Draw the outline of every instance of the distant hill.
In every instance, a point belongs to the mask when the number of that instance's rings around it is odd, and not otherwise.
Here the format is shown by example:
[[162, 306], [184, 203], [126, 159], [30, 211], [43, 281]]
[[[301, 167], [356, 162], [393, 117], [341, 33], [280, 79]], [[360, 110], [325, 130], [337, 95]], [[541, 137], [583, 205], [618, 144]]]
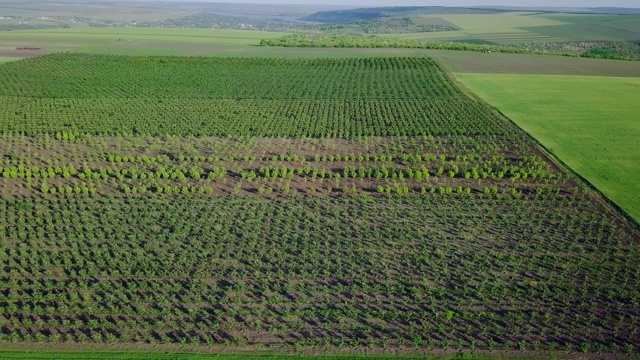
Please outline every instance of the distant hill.
[[448, 7], [434, 6], [405, 6], [403, 7], [391, 7], [365, 8], [331, 11], [321, 11], [302, 18], [301, 20], [312, 22], [325, 23], [341, 23], [368, 20], [389, 17], [393, 17], [417, 15], [470, 14], [487, 14], [505, 11], [505, 10], [471, 8]]

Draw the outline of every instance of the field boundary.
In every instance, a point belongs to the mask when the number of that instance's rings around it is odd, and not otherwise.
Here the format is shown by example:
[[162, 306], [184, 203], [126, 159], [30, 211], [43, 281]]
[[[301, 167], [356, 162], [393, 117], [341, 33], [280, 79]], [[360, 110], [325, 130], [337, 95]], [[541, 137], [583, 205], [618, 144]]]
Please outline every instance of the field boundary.
[[551, 151], [534, 136], [518, 125], [515, 121], [505, 114], [498, 108], [484, 99], [469, 88], [455, 77], [455, 74], [452, 74], [456, 83], [462, 90], [470, 95], [477, 100], [484, 102], [521, 131], [531, 140], [535, 143], [542, 152], [553, 162], [558, 166], [572, 175], [578, 181], [587, 187], [597, 195], [600, 200], [616, 209], [635, 229], [640, 229], [640, 223], [610, 198], [584, 177], [577, 172]]
[[[28, 344], [28, 349], [22, 348], [15, 343], [1, 342], [0, 359], [67, 359], [100, 360], [104, 359], [125, 360], [131, 359], [136, 360], [208, 360], [212, 359], [223, 360], [378, 360], [411, 360], [415, 359], [430, 360], [504, 360], [508, 359], [523, 360], [534, 360], [566, 356], [571, 354], [561, 351], [537, 353], [530, 351], [485, 351], [467, 352], [455, 350], [445, 351], [436, 351], [431, 353], [427, 350], [410, 353], [395, 354], [391, 353], [368, 353], [367, 349], [351, 351], [333, 351], [323, 352], [316, 349], [302, 349], [295, 353], [273, 350], [246, 350], [238, 351], [232, 347], [215, 349], [209, 348], [207, 352], [181, 347], [157, 345], [145, 345], [151, 348], [145, 350], [143, 346], [133, 346], [119, 345], [113, 346], [93, 344], [84, 348], [72, 345], [59, 347], [59, 350], [51, 350], [51, 346], [44, 344]], [[596, 358], [593, 354], [583, 354], [585, 359]]]

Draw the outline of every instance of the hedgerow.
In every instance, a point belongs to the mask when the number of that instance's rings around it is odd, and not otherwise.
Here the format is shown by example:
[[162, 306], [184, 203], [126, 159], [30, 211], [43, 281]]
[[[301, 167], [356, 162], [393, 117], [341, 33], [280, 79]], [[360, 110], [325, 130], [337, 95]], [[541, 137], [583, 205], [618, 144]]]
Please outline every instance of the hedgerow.
[[371, 36], [356, 36], [321, 34], [292, 34], [276, 39], [262, 40], [260, 46], [300, 47], [337, 48], [395, 48], [428, 49], [487, 52], [556, 55], [573, 57], [596, 58], [635, 61], [640, 60], [638, 42], [616, 42], [600, 41], [557, 43], [539, 42], [530, 42], [511, 44], [481, 44], [459, 41], [426, 41], [420, 40]]

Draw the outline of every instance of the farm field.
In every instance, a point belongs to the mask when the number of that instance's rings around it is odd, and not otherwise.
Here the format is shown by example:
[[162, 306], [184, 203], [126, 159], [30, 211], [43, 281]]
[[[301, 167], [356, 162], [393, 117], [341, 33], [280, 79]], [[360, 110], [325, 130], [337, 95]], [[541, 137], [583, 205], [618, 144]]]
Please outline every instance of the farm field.
[[636, 41], [640, 40], [640, 16], [636, 15], [589, 15], [567, 14], [545, 14], [538, 17], [562, 23], [557, 26], [523, 25], [519, 27], [524, 30], [543, 35], [558, 38], [567, 41]]
[[[130, 24], [125, 27], [95, 27], [82, 23], [71, 23], [70, 28], [61, 29], [0, 31], [0, 57], [27, 57], [57, 52], [74, 52], [125, 55], [174, 55], [213, 56], [276, 55], [280, 52], [257, 47], [261, 39], [274, 39], [288, 34], [283, 32], [172, 28], [137, 28]], [[435, 14], [411, 18], [415, 24], [441, 24], [460, 29], [452, 31], [409, 32], [391, 33], [377, 35], [383, 37], [421, 40], [438, 40], [490, 44], [560, 43], [582, 41], [640, 41], [640, 15], [579, 15], [508, 12], [483, 14]], [[140, 21], [168, 18], [177, 19], [189, 15], [189, 12], [169, 9], [137, 8], [131, 13], [131, 7], [120, 7], [110, 4], [114, 11], [103, 14], [100, 6], [86, 6], [75, 9], [83, 19], [92, 12], [91, 17], [103, 22], [112, 15], [117, 18], [112, 25], [117, 25], [137, 17]], [[53, 9], [46, 9], [52, 19], [73, 8], [47, 4]], [[11, 5], [5, 11], [23, 11], [25, 16], [39, 9], [30, 5], [20, 10]], [[24, 51], [15, 50], [24, 47], [41, 49]], [[20, 19], [11, 19], [2, 21], [16, 22]], [[294, 32], [301, 29], [290, 28]], [[37, 20], [46, 23], [50, 20]]]
[[[39, 30], [0, 32], [0, 59], [11, 60], [45, 55], [56, 52], [73, 52], [89, 54], [143, 56], [183, 56], [248, 57], [309, 58], [333, 58], [415, 56], [424, 56], [424, 52], [412, 49], [319, 49], [309, 48], [305, 49], [265, 47], [259, 46], [261, 39], [279, 38], [288, 34], [280, 32], [267, 32], [232, 30], [133, 28], [73, 28], [73, 29]], [[40, 50], [16, 50], [19, 48], [28, 48]]]
[[460, 352], [513, 357], [545, 354], [569, 356], [631, 356], [638, 354], [640, 230], [620, 213], [547, 156], [523, 132], [493, 108], [461, 88], [441, 65], [426, 57], [397, 57], [337, 59], [130, 57], [98, 55], [57, 54], [0, 65], [0, 119], [0, 187], [0, 345], [31, 347], [143, 346], [169, 351], [267, 351], [306, 354], [448, 355]]
[[[262, 47], [258, 45], [265, 34], [279, 38], [283, 33], [267, 33], [225, 30], [174, 29], [175, 33], [167, 32], [168, 29], [85, 29], [74, 31], [82, 36], [82, 40], [67, 36], [64, 30], [51, 31], [47, 30], [0, 32], [0, 63], [28, 57], [40, 56], [57, 51], [79, 51], [89, 54], [129, 55], [235, 57], [249, 57], [307, 59], [333, 58], [337, 59], [379, 57], [422, 57], [427, 56], [436, 59], [451, 72], [460, 73], [530, 73], [535, 74], [640, 77], [640, 62], [624, 61], [616, 61], [570, 57], [499, 53], [485, 54], [467, 51], [405, 49], [327, 48], [294, 48]], [[40, 50], [15, 50], [19, 47], [39, 48]], [[142, 40], [143, 32], [154, 34], [146, 37], [152, 40]], [[142, 38], [135, 41], [127, 41], [136, 36]], [[230, 37], [222, 42], [215, 39]], [[172, 35], [166, 39], [163, 34]], [[222, 45], [233, 43], [236, 45]]]
[[401, 35], [398, 37], [420, 39], [433, 39], [480, 40], [498, 43], [508, 43], [530, 41], [556, 41], [559, 39], [549, 36], [543, 35], [533, 32], [520, 29], [520, 28], [530, 26], [550, 27], [564, 24], [554, 20], [543, 18], [531, 13], [499, 13], [497, 14], [485, 14], [479, 15], [475, 14], [443, 15], [437, 16], [459, 27], [461, 30], [456, 31], [428, 34]]
[[419, 53], [436, 59], [452, 73], [506, 74], [568, 75], [614, 77], [640, 77], [640, 62], [597, 59], [546, 55], [494, 53], [486, 54], [468, 51], [432, 50], [423, 50]]
[[[258, 48], [261, 39], [277, 38], [287, 33], [232, 30], [208, 29], [121, 28], [99, 28], [79, 27], [69, 29], [35, 30], [0, 32], [0, 56], [23, 57], [46, 54], [54, 52], [70, 52], [129, 55], [176, 55], [209, 56], [230, 50], [239, 52], [251, 50], [249, 46]], [[30, 51], [26, 50], [20, 51], [15, 49], [26, 47], [40, 49]]]
[[[133, 29], [129, 28], [121, 29], [82, 28], [51, 31], [43, 30], [0, 32], [0, 57], [15, 59], [44, 55], [56, 52], [75, 52], [91, 54], [125, 55], [136, 56], [154, 55], [159, 56], [172, 56], [261, 57], [317, 58], [330, 57], [413, 56], [416, 52], [411, 49], [347, 49], [351, 51], [335, 51], [331, 49], [285, 49], [259, 46], [261, 39], [278, 38], [286, 34], [250, 31], [228, 30], [178, 29]], [[24, 47], [41, 49], [39, 50], [15, 50]], [[72, 35], [68, 36], [68, 31], [72, 31]]]
[[[492, 117], [481, 118], [492, 111], [481, 102], [474, 101], [449, 82], [446, 74], [429, 58], [322, 60], [254, 59], [134, 57], [130, 58], [93, 55], [56, 54], [44, 57], [5, 64], [0, 70], [0, 82], [8, 85], [0, 91], [0, 106], [5, 110], [0, 115], [0, 129], [11, 132], [23, 132], [30, 135], [68, 131], [94, 134], [207, 135], [226, 136], [298, 137], [413, 136], [420, 135], [495, 134], [504, 132], [504, 122]], [[288, 76], [274, 84], [273, 80], [286, 72]], [[424, 82], [439, 84], [434, 87], [420, 86]], [[448, 124], [449, 118], [458, 118], [457, 124]], [[113, 67], [118, 66], [119, 73], [114, 76]]]
[[[522, 28], [525, 30], [551, 38], [566, 39], [571, 39], [571, 41], [636, 41], [640, 40], [640, 33], [623, 29], [596, 24], [586, 23], [572, 24], [559, 26], [545, 27], [538, 27]], [[635, 20], [634, 23], [640, 23], [640, 20]]]
[[512, 119], [521, 127], [531, 134], [574, 170], [587, 179], [637, 220], [640, 220], [640, 188], [637, 177], [640, 172], [640, 121], [640, 108], [632, 105], [639, 102], [640, 78], [634, 78], [505, 75], [458, 74], [457, 78]]
[[517, 12], [490, 14], [443, 14], [423, 16], [427, 21], [440, 19], [457, 26], [461, 30], [439, 32], [396, 34], [381, 35], [381, 36], [423, 40], [446, 40], [483, 41], [500, 44], [507, 44], [533, 42], [563, 42], [586, 41], [640, 41], [640, 16], [634, 15], [620, 15], [554, 14]]

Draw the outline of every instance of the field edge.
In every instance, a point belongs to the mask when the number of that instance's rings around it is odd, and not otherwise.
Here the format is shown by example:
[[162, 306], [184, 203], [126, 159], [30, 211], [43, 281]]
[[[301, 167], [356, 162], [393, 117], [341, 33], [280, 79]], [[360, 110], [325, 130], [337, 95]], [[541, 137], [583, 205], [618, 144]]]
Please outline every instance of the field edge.
[[[103, 359], [126, 360], [130, 359], [137, 360], [179, 360], [183, 359], [196, 360], [290, 360], [304, 359], [309, 360], [409, 360], [417, 359], [430, 360], [503, 360], [509, 359], [522, 360], [534, 360], [560, 357], [570, 355], [565, 352], [559, 351], [555, 353], [550, 352], [482, 351], [456, 350], [435, 352], [431, 353], [427, 350], [401, 354], [369, 353], [365, 350], [357, 351], [343, 351], [339, 350], [323, 352], [316, 349], [303, 349], [295, 352], [260, 350], [237, 350], [231, 348], [201, 350], [182, 347], [168, 346], [164, 348], [149, 344], [149, 350], [141, 346], [112, 345], [93, 345], [83, 348], [76, 345], [64, 346], [55, 351], [45, 344], [25, 344], [26, 348], [20, 347], [19, 343], [12, 343], [0, 342], [0, 359], [73, 359], [94, 360]], [[585, 358], [591, 358], [593, 354], [581, 354]]]
[[[640, 219], [636, 219], [633, 215], [619, 205], [597, 187], [567, 164], [558, 156], [548, 148], [532, 134], [528, 132], [507, 115], [501, 111], [498, 107], [492, 104], [474, 91], [464, 83], [456, 76], [463, 73], [456, 73], [448, 72], [451, 76], [452, 80], [465, 92], [470, 96], [479, 101], [483, 102], [493, 109], [504, 118], [525, 134], [525, 136], [535, 143], [539, 150], [545, 154], [548, 158], [552, 162], [563, 170], [570, 174], [579, 182], [596, 194], [600, 200], [612, 207], [636, 229], [640, 229]], [[554, 76], [552, 75], [540, 75], [543, 76]]]

